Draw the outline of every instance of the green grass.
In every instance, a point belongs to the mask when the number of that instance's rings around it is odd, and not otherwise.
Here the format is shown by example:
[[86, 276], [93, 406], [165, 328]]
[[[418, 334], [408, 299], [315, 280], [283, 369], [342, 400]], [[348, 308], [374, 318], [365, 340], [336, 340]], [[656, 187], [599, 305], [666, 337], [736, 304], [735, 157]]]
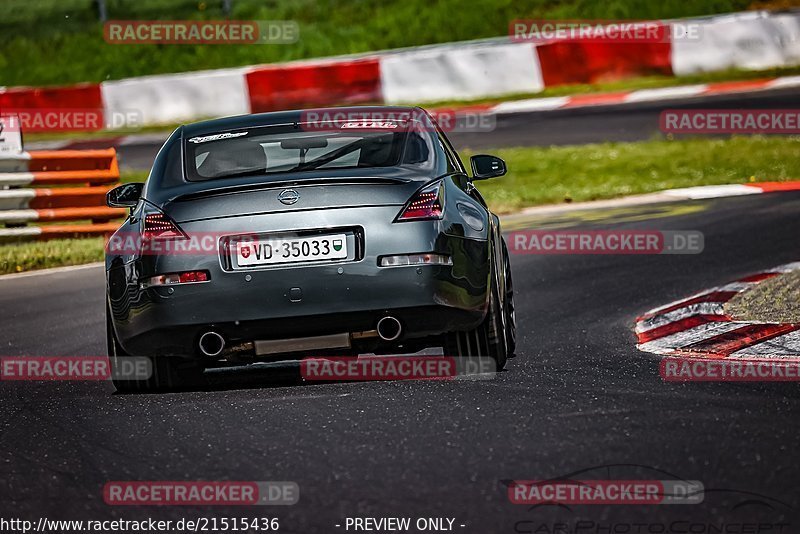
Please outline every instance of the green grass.
[[726, 313], [738, 321], [751, 321], [785, 323], [800, 323], [800, 301], [797, 297], [800, 292], [800, 270], [795, 270], [760, 282], [749, 289], [738, 294], [725, 304], [724, 308]]
[[[106, 43], [91, 0], [3, 0], [3, 16], [0, 20], [0, 69], [3, 85], [43, 85], [105, 80], [159, 73], [186, 71], [275, 62], [507, 35], [509, 22], [517, 18], [618, 19], [655, 19], [703, 15], [741, 10], [749, 7], [751, 0], [667, 0], [656, 2], [649, 0], [469, 0], [329, 0], [233, 0], [232, 20], [295, 20], [301, 29], [299, 42], [289, 45], [112, 45]], [[106, 0], [110, 19], [122, 20], [183, 19], [202, 20], [223, 18], [222, 0]]]
[[[657, 140], [633, 143], [608, 143], [566, 147], [497, 149], [488, 151], [505, 159], [509, 168], [509, 174], [501, 178], [478, 182], [479, 189], [493, 210], [499, 213], [509, 213], [532, 205], [601, 199], [688, 186], [800, 179], [800, 139], [788, 137], [755, 137], [720, 139]], [[102, 260], [103, 238], [84, 239], [0, 245], [0, 274]], [[130, 172], [124, 174], [123, 181], [143, 181], [146, 176], [146, 172]]]
[[500, 213], [508, 213], [531, 205], [595, 200], [690, 186], [800, 179], [800, 139], [788, 137], [754, 137], [719, 139], [656, 140], [632, 143], [607, 143], [568, 147], [498, 149], [489, 151], [507, 161], [509, 175], [496, 179], [478, 182], [478, 187], [492, 209]]
[[144, 182], [149, 174], [149, 171], [135, 170], [129, 170], [121, 172], [121, 183], [140, 182]]
[[42, 242], [17, 243], [0, 245], [0, 274], [5, 274], [70, 265], [77, 265], [99, 261], [103, 259], [104, 240], [101, 236], [97, 238], [77, 239], [61, 239]]

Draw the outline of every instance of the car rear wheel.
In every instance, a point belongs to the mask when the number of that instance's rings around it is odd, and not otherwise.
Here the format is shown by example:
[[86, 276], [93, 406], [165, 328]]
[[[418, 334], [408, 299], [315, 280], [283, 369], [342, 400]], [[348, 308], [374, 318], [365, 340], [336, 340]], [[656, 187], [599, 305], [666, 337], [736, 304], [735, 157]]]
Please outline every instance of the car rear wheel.
[[124, 366], [124, 360], [133, 357], [125, 352], [117, 340], [107, 311], [107, 345], [112, 374], [112, 383], [118, 392], [143, 392], [157, 390], [171, 390], [198, 384], [202, 377], [202, 368], [193, 362], [177, 358], [163, 357], [147, 357], [150, 361], [152, 372], [148, 378], [140, 379], [127, 379], [119, 377]]
[[484, 320], [477, 328], [467, 331], [452, 332], [445, 335], [443, 348], [446, 356], [471, 357], [488, 357], [494, 361], [496, 371], [502, 371], [506, 365], [508, 354], [504, 328], [501, 314], [503, 313], [498, 293], [498, 289], [495, 276], [492, 276], [489, 309]]
[[514, 357], [516, 349], [516, 318], [514, 302], [514, 295], [512, 274], [509, 255], [507, 245], [504, 238], [502, 244], [504, 259], [505, 281], [505, 297], [503, 301], [503, 312], [505, 316], [505, 337], [508, 357]]

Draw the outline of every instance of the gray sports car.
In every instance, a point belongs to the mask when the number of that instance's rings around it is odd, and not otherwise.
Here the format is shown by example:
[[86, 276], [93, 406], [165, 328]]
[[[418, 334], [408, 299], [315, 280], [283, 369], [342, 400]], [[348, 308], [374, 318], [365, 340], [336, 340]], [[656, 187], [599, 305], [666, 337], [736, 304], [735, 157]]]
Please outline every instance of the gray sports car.
[[160, 150], [146, 183], [124, 184], [108, 192], [108, 206], [130, 208], [129, 217], [108, 242], [106, 253], [107, 289], [107, 337], [112, 366], [120, 366], [126, 356], [149, 357], [154, 372], [147, 378], [115, 378], [116, 389], [127, 390], [175, 387], [197, 377], [206, 367], [315, 356], [406, 353], [442, 346], [446, 356], [489, 356], [500, 371], [515, 351], [515, 320], [509, 256], [497, 216], [490, 212], [473, 182], [506, 174], [506, 166], [501, 159], [483, 154], [471, 157], [472, 177], [433, 118], [421, 108], [358, 107], [276, 112], [211, 120], [178, 127]]

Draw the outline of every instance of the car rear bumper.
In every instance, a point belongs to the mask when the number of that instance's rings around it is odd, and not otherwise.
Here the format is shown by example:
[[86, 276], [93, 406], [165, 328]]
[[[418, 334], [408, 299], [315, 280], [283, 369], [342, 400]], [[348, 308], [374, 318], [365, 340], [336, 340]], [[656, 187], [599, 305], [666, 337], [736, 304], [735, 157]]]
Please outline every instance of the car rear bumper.
[[[482, 312], [475, 310], [464, 310], [442, 306], [429, 306], [412, 308], [380, 309], [356, 312], [287, 318], [201, 324], [159, 326], [124, 339], [122, 345], [126, 352], [133, 354], [188, 356], [202, 358], [198, 345], [200, 337], [206, 332], [216, 332], [225, 339], [226, 347], [221, 357], [228, 357], [232, 354], [238, 359], [245, 355], [249, 358], [255, 355], [253, 343], [257, 341], [299, 339], [345, 333], [351, 334], [350, 347], [333, 349], [334, 353], [359, 353], [385, 350], [399, 346], [416, 347], [415, 341], [462, 328], [466, 325], [477, 325], [483, 318]], [[403, 335], [394, 342], [382, 342], [374, 332], [378, 319], [386, 316], [396, 317], [403, 326]]]
[[[219, 256], [207, 255], [142, 256], [132, 259], [108, 257], [108, 293], [113, 326], [121, 346], [130, 354], [198, 354], [197, 342], [202, 333], [211, 330], [221, 333], [231, 345], [242, 342], [359, 332], [374, 330], [379, 319], [388, 315], [396, 316], [404, 326], [400, 342], [476, 326], [485, 316], [489, 275], [488, 242], [447, 234], [439, 221], [370, 225], [362, 222], [378, 217], [391, 220], [398, 208], [392, 206], [351, 210], [349, 217], [340, 217], [337, 227], [358, 227], [363, 229], [364, 240], [356, 258], [336, 263], [288, 266], [241, 271], [228, 270]], [[410, 254], [433, 251], [453, 258], [453, 265], [378, 267], [378, 257], [391, 254]], [[208, 270], [210, 282], [142, 289], [139, 282], [150, 276], [186, 270]], [[304, 214], [303, 226], [309, 228], [330, 226], [330, 220], [312, 220], [325, 215]]]

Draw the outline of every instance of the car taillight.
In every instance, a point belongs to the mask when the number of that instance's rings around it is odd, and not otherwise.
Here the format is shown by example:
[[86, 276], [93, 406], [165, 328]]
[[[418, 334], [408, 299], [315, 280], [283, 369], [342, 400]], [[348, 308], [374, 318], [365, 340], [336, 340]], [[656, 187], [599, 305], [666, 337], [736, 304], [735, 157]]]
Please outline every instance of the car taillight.
[[210, 275], [208, 271], [189, 271], [185, 272], [175, 273], [155, 276], [144, 280], [140, 284], [142, 289], [157, 286], [164, 286], [206, 282], [210, 281]]
[[401, 221], [433, 219], [441, 219], [443, 215], [444, 197], [444, 187], [443, 183], [439, 181], [429, 185], [421, 189], [412, 197], [408, 203], [400, 213], [396, 220]]
[[144, 239], [157, 239], [180, 238], [184, 238], [185, 236], [175, 223], [162, 213], [157, 212], [153, 213], [149, 213], [145, 215], [142, 230]]

